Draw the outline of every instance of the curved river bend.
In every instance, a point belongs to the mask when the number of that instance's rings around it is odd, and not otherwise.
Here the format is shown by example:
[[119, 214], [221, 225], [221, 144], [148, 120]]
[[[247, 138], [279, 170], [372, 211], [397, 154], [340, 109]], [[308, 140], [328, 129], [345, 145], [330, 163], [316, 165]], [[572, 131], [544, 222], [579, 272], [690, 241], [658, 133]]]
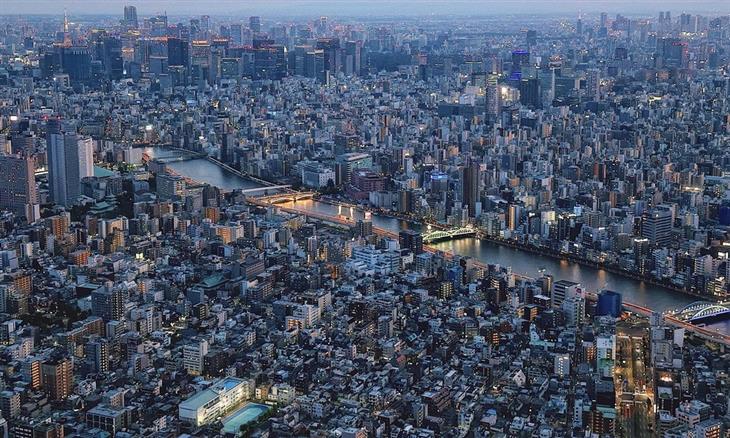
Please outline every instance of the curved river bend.
[[[625, 301], [637, 304], [660, 312], [680, 308], [698, 299], [658, 286], [650, 285], [643, 282], [601, 270], [497, 245], [493, 243], [474, 238], [464, 238], [432, 245], [440, 249], [475, 258], [484, 263], [511, 266], [514, 272], [531, 277], [538, 277], [540, 269], [551, 275], [557, 280], [566, 279], [579, 283], [589, 290], [596, 292], [606, 288], [622, 293]], [[227, 190], [258, 187], [259, 185], [233, 174], [204, 159], [195, 159], [167, 164], [170, 168], [181, 175]], [[363, 212], [358, 209], [350, 209], [311, 200], [297, 201], [296, 208], [334, 215], [341, 214], [356, 220], [363, 217]], [[372, 220], [375, 226], [393, 231], [413, 227], [413, 225], [401, 220], [385, 216], [373, 215]], [[157, 148], [148, 148], [144, 150], [152, 157], [165, 158], [179, 156], [181, 152]], [[725, 333], [730, 333], [730, 320], [708, 325]]]

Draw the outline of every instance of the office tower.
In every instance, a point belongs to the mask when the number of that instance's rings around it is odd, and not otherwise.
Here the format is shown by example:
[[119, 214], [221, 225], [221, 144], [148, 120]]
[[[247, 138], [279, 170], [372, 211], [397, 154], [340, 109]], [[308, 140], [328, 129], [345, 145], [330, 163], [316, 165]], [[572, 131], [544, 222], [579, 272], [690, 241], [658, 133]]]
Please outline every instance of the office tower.
[[124, 25], [130, 28], [135, 29], [139, 27], [137, 15], [137, 11], [136, 7], [131, 5], [126, 5], [128, 6], [124, 6]]
[[522, 73], [526, 67], [530, 66], [530, 52], [525, 50], [516, 50], [512, 52], [512, 73]]
[[249, 17], [249, 26], [250, 30], [254, 33], [254, 35], [261, 33], [261, 22], [260, 17], [256, 16], [253, 16]]
[[61, 65], [64, 73], [67, 73], [71, 82], [88, 82], [92, 77], [92, 51], [91, 47], [85, 46], [70, 46], [68, 47], [60, 47]]
[[91, 307], [92, 315], [102, 317], [105, 321], [114, 320], [118, 320], [124, 318], [124, 310], [126, 302], [126, 292], [120, 288], [114, 288], [110, 283], [95, 290], [91, 295]]
[[462, 202], [468, 209], [469, 214], [471, 217], [475, 217], [477, 213], [477, 202], [479, 202], [480, 178], [480, 167], [479, 163], [471, 162], [464, 167], [462, 171]]
[[235, 147], [236, 141], [236, 137], [234, 133], [224, 133], [221, 143], [220, 150], [220, 160], [225, 163], [231, 162], [233, 158], [233, 152]]
[[362, 43], [359, 41], [346, 41], [345, 46], [343, 68], [346, 75], [360, 75], [361, 67], [361, 57]]
[[167, 44], [168, 66], [180, 66], [187, 67], [189, 63], [189, 53], [187, 41], [177, 38], [171, 37], [167, 39]]
[[86, 177], [93, 176], [93, 141], [87, 137], [79, 138], [73, 133], [62, 135], [60, 129], [60, 125], [57, 119], [48, 121], [47, 142], [47, 147], [49, 174], [49, 184], [53, 201], [62, 205], [71, 205], [80, 194], [81, 180]]
[[535, 30], [528, 30], [526, 36], [526, 43], [529, 48], [531, 48], [537, 45], [537, 31]]
[[564, 301], [568, 298], [580, 295], [580, 285], [581, 284], [566, 280], [560, 280], [553, 283], [552, 294], [552, 304], [554, 308], [561, 308]]
[[157, 193], [161, 200], [179, 199], [184, 198], [186, 191], [186, 182], [184, 178], [177, 175], [161, 174], [157, 176]]
[[70, 359], [66, 358], [52, 360], [41, 365], [41, 371], [43, 387], [49, 395], [52, 400], [65, 400], [72, 394], [73, 388], [73, 365]]
[[231, 41], [234, 45], [241, 45], [243, 42], [243, 27], [241, 23], [230, 24], [229, 33]]
[[403, 230], [399, 232], [399, 244], [402, 249], [408, 249], [416, 255], [423, 253], [423, 241], [421, 233], [413, 230]]
[[32, 154], [35, 148], [35, 139], [37, 138], [30, 133], [26, 132], [16, 132], [11, 135], [11, 146], [10, 153], [13, 154], [22, 154], [20, 155]]
[[600, 70], [596, 68], [592, 68], [587, 70], [586, 77], [586, 95], [587, 99], [595, 101], [600, 101], [600, 80], [601, 82]]
[[649, 244], [653, 246], [666, 246], [671, 242], [672, 222], [672, 213], [669, 209], [661, 208], [657, 208], [647, 212], [642, 216], [641, 225], [641, 236], [648, 240]]
[[540, 108], [541, 106], [540, 81], [536, 78], [522, 78], [520, 81], [519, 92], [520, 90], [520, 103], [526, 106], [536, 108]]
[[658, 41], [658, 49], [661, 60], [664, 64], [660, 67], [670, 67], [683, 68], [687, 67], [689, 61], [688, 48], [688, 42], [677, 38], [663, 38]]
[[199, 375], [203, 373], [204, 367], [204, 358], [208, 352], [208, 342], [204, 339], [199, 339], [195, 338], [190, 344], [183, 346], [183, 367], [192, 375]]
[[501, 102], [501, 95], [498, 82], [498, 75], [494, 74], [487, 75], [486, 84], [486, 88], [485, 92], [486, 96], [486, 106], [485, 111], [487, 120], [493, 123], [499, 120], [500, 116]]
[[35, 180], [34, 167], [34, 161], [32, 157], [28, 155], [24, 156], [16, 155], [0, 155], [0, 209], [6, 209], [11, 211], [19, 217], [24, 217], [30, 223], [35, 222], [40, 216], [40, 211]]
[[321, 81], [326, 83], [327, 76], [336, 75], [341, 69], [342, 64], [340, 44], [338, 39], [334, 38], [322, 38], [317, 41], [316, 48], [323, 51], [324, 57], [324, 67], [325, 77], [321, 78]]

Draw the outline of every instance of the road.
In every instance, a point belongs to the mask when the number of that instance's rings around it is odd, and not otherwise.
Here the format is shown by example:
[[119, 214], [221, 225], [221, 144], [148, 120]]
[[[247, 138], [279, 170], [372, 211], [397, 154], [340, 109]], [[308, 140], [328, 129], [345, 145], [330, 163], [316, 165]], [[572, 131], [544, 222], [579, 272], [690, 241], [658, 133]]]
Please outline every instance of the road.
[[653, 431], [653, 372], [647, 365], [651, 360], [642, 335], [646, 334], [646, 328], [641, 328], [629, 323], [622, 323], [617, 329], [615, 379], [617, 400], [617, 408], [624, 437], [653, 437]]

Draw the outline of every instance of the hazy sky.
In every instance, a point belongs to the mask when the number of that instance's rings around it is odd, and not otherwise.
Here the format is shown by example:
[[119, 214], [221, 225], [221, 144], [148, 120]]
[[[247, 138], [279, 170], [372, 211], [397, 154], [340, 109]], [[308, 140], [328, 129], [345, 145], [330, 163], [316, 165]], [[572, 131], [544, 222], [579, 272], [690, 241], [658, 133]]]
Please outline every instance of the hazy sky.
[[395, 15], [425, 15], [434, 14], [483, 15], [513, 13], [576, 13], [580, 10], [588, 13], [602, 11], [632, 14], [652, 14], [660, 10], [684, 11], [711, 14], [730, 13], [730, 0], [497, 0], [263, 0], [0, 0], [2, 7], [0, 14], [61, 14], [65, 6], [72, 15], [91, 14], [121, 14], [125, 3], [137, 6], [139, 15], [150, 15], [166, 11], [170, 15], [208, 14], [213, 15], [243, 15], [258, 14], [264, 16], [314, 16], [324, 14], [332, 16], [368, 15], [372, 16]]

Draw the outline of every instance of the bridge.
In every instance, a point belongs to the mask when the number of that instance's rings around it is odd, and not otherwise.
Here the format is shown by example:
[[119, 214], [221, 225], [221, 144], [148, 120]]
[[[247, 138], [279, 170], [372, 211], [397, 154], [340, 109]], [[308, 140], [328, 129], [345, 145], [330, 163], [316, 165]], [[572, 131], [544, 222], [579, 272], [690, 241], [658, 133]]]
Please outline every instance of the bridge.
[[277, 185], [273, 186], [268, 186], [246, 189], [238, 190], [243, 194], [247, 195], [251, 195], [262, 194], [262, 196], [257, 196], [260, 198], [265, 198], [271, 196], [276, 197], [276, 195], [269, 195], [269, 193], [273, 193], [282, 190], [287, 190], [292, 187], [289, 185]]
[[[278, 204], [290, 202], [296, 202], [299, 200], [311, 199], [318, 193], [314, 192], [298, 192], [290, 189], [291, 186], [277, 186], [275, 187], [287, 189], [285, 193], [280, 193], [272, 195], [266, 196], [257, 196], [257, 200], [261, 202], [272, 204]], [[245, 194], [247, 191], [244, 191]]]
[[679, 311], [675, 312], [673, 316], [681, 320], [689, 322], [698, 322], [702, 320], [718, 317], [725, 315], [730, 316], [730, 307], [722, 303], [713, 303], [701, 301], [697, 301], [688, 305]]
[[422, 235], [423, 243], [432, 243], [436, 242], [456, 239], [464, 237], [471, 237], [476, 235], [476, 229], [472, 227], [463, 227], [461, 228], [456, 228], [444, 230], [437, 230], [423, 234]]
[[[278, 185], [274, 183], [260, 178], [252, 175], [246, 172], [243, 172], [228, 165], [215, 158], [208, 156], [204, 156], [207, 160], [228, 171], [236, 175], [260, 184], [264, 186], [268, 186], [271, 187]], [[294, 191], [289, 188], [284, 190]]]
[[[698, 337], [708, 341], [721, 344], [730, 348], [730, 335], [707, 328], [698, 326], [679, 318], [672, 314], [663, 315], [664, 323], [671, 326], [684, 329]], [[300, 215], [305, 217], [344, 228], [349, 228], [354, 225], [352, 221], [333, 215], [314, 211], [295, 206], [287, 207], [276, 205], [277, 209], [284, 212]], [[633, 303], [623, 302], [624, 310], [647, 317], [652, 316], [655, 312], [648, 308]], [[432, 253], [440, 253], [448, 259], [457, 256], [453, 252], [440, 250], [424, 243], [424, 251]], [[372, 231], [378, 235], [398, 239], [398, 234], [389, 230], [374, 226]], [[266, 198], [249, 197], [246, 201], [252, 204], [262, 206], [274, 206], [274, 204], [266, 200]], [[474, 266], [479, 269], [487, 270], [487, 265], [480, 261], [474, 261]], [[588, 292], [587, 296], [595, 301], [599, 297], [596, 293]], [[530, 278], [519, 274], [514, 274], [517, 278], [528, 279]]]

